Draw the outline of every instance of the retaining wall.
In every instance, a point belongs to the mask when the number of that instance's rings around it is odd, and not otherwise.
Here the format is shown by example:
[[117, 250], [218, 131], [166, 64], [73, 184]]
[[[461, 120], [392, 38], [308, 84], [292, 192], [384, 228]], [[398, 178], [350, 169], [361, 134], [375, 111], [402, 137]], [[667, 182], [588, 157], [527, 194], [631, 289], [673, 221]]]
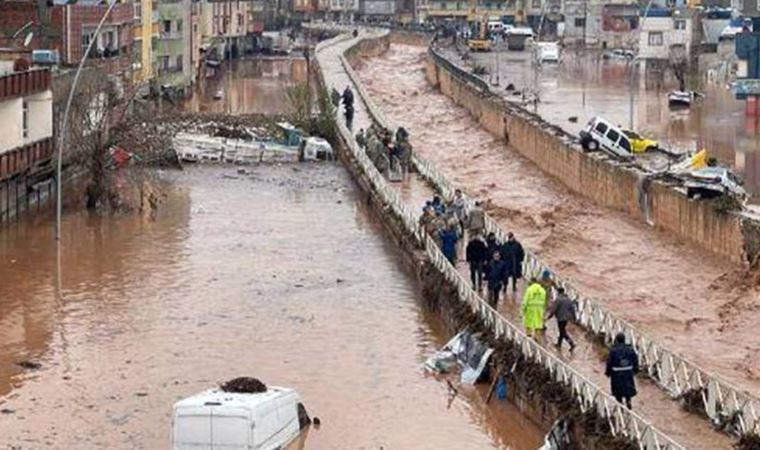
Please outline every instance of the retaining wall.
[[[688, 199], [685, 193], [662, 181], [655, 181], [643, 184], [645, 191], [640, 190], [645, 173], [635, 168], [617, 163], [600, 153], [584, 153], [576, 140], [557, 127], [544, 121], [539, 117], [516, 105], [508, 103], [461, 76], [447, 64], [429, 53], [425, 68], [428, 81], [443, 93], [465, 108], [496, 138], [506, 141], [512, 149], [530, 160], [546, 173], [556, 178], [572, 191], [590, 199], [602, 206], [623, 212], [644, 222], [648, 208], [649, 219], [655, 226], [737, 263], [755, 259], [758, 250], [756, 245], [750, 245], [750, 236], [757, 235], [760, 225], [757, 221], [736, 213], [727, 213], [716, 210], [714, 201]], [[643, 199], [640, 192], [647, 192]]]

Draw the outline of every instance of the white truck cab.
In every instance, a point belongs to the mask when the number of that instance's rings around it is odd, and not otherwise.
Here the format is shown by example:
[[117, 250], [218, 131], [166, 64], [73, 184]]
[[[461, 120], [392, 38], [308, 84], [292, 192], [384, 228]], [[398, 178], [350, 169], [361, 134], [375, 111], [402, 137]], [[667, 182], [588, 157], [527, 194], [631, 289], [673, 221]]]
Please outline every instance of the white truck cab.
[[306, 426], [303, 419], [299, 420], [299, 408], [305, 417], [305, 410], [297, 393], [293, 389], [269, 386], [265, 392], [257, 393], [231, 393], [216, 389], [203, 392], [175, 403], [173, 410], [171, 445], [172, 450], [210, 450], [214, 449], [237, 450], [273, 450], [283, 448], [298, 436], [302, 428]]

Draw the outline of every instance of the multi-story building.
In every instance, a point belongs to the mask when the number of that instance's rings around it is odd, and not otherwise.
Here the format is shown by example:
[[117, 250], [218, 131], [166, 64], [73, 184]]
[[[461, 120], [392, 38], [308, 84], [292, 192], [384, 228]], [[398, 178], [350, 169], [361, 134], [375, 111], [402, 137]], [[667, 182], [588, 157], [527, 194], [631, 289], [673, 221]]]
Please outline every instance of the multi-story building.
[[115, 5], [106, 19], [99, 35], [95, 37], [95, 31], [108, 6], [100, 0], [81, 0], [71, 3], [66, 0], [54, 0], [53, 20], [56, 24], [61, 36], [61, 59], [64, 64], [77, 65], [91, 41], [97, 39], [89, 57], [90, 63], [98, 66], [110, 75], [119, 75], [131, 79], [132, 75], [134, 26], [134, 7], [131, 0], [125, 0]]
[[369, 21], [381, 20], [393, 20], [396, 14], [396, 0], [359, 0], [359, 14]]
[[359, 12], [359, 0], [330, 0], [329, 5], [329, 9], [332, 20], [340, 20], [342, 21], [353, 20]]
[[218, 58], [228, 55], [235, 57], [254, 47], [255, 43], [255, 30], [263, 28], [261, 20], [256, 13], [256, 9], [260, 2], [252, 0], [205, 0], [201, 5], [202, 13], [201, 24], [203, 39], [202, 46], [212, 53], [216, 53]]
[[159, 86], [184, 87], [194, 83], [195, 70], [191, 62], [192, 46], [192, 0], [161, 0], [158, 5], [159, 38], [155, 49], [156, 65], [156, 73]]
[[52, 156], [53, 146], [53, 126], [51, 80], [49, 70], [30, 70], [0, 74], [0, 181], [16, 176], [47, 160]]
[[134, 83], [146, 83], [154, 77], [154, 69], [155, 61], [153, 49], [159, 37], [159, 28], [157, 6], [158, 0], [133, 0], [134, 16], [134, 25], [133, 74]]
[[582, 44], [598, 46], [606, 48], [631, 48], [635, 46], [638, 39], [639, 13], [640, 8], [638, 2], [631, 0], [618, 0], [614, 2], [605, 2], [601, 0], [565, 0], [564, 12], [565, 18], [565, 24], [564, 39], [567, 44]]

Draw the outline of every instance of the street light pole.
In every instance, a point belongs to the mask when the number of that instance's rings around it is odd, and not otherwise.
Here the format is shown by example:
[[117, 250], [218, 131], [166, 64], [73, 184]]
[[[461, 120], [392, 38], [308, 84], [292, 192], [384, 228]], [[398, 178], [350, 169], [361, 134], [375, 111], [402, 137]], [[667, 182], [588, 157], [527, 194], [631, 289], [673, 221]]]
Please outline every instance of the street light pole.
[[[634, 126], [634, 86], [633, 88], [634, 80], [634, 69], [639, 60], [639, 56], [638, 55], [632, 59], [630, 63], [629, 84], [629, 127], [633, 132]], [[639, 42], [643, 30], [643, 26], [653, 1], [654, 0], [649, 0], [644, 11], [641, 22], [639, 24]]]
[[62, 202], [62, 155], [68, 128], [69, 114], [73, 100], [75, 91], [84, 65], [91, 51], [108, 16], [111, 12], [118, 0], [110, 0], [107, 9], [101, 18], [93, 36], [89, 43], [85, 52], [81, 58], [68, 95], [66, 106], [64, 112], [57, 154], [56, 181], [56, 230], [55, 237], [58, 242], [61, 238]]

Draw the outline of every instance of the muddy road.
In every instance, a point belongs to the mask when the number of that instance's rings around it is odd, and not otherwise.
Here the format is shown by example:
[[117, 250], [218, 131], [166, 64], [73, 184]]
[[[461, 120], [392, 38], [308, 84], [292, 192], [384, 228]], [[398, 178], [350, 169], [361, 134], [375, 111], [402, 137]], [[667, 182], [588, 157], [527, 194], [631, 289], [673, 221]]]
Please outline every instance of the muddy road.
[[[338, 165], [261, 166], [242, 176], [233, 168], [200, 167], [171, 175], [173, 186], [154, 221], [133, 216], [93, 217], [80, 211], [65, 215], [60, 283], [57, 275], [52, 225], [45, 221], [23, 222], [0, 233], [0, 422], [0, 445], [22, 449], [167, 448], [172, 402], [239, 375], [255, 375], [270, 384], [292, 386], [299, 390], [311, 414], [321, 418], [321, 429], [311, 429], [296, 448], [321, 449], [438, 448], [536, 450], [542, 438], [541, 430], [502, 401], [483, 405], [484, 390], [461, 388], [451, 403], [445, 382], [423, 374], [422, 362], [448, 338], [440, 322], [417, 305], [417, 285], [406, 273], [395, 245], [388, 242], [345, 171]], [[36, 368], [18, 366], [23, 360], [41, 365]]]
[[389, 118], [410, 130], [415, 150], [436, 164], [457, 186], [461, 186], [472, 196], [489, 202], [488, 210], [506, 229], [511, 231], [565, 277], [572, 279], [584, 293], [597, 298], [617, 314], [629, 320], [665, 345], [743, 388], [756, 392], [760, 389], [760, 367], [755, 363], [760, 355], [760, 341], [752, 329], [760, 317], [760, 301], [754, 279], [725, 263], [617, 213], [597, 207], [590, 202], [569, 193], [566, 188], [545, 175], [531, 163], [493, 138], [474, 121], [465, 110], [428, 86], [423, 69], [424, 48], [393, 44], [390, 51], [381, 57], [365, 61], [359, 71], [365, 85]]

